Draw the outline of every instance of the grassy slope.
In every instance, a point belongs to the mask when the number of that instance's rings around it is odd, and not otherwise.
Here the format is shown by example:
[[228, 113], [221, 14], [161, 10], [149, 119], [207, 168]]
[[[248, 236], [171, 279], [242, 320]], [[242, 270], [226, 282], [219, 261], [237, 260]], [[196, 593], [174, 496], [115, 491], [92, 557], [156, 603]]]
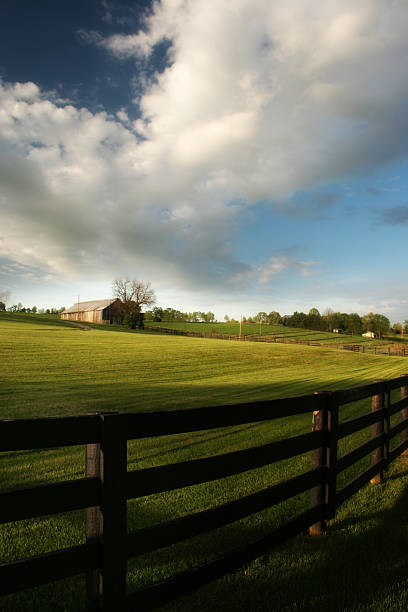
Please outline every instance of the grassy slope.
[[[260, 329], [259, 324], [242, 324], [242, 335], [251, 336], [259, 336], [261, 331], [261, 336], [270, 336], [278, 339], [307, 340], [325, 343], [355, 344], [356, 343], [360, 344], [381, 345], [393, 343], [398, 340], [401, 341], [400, 337], [391, 338], [382, 340], [378, 339], [374, 340], [357, 335], [342, 334], [289, 327], [278, 325], [269, 325], [263, 324]], [[238, 335], [240, 327], [238, 323], [195, 323], [162, 321], [164, 322], [145, 321], [146, 326], [160, 329], [160, 327], [194, 332], [223, 334], [228, 335]]]
[[399, 374], [406, 367], [403, 359], [334, 352], [330, 349], [278, 344], [250, 344], [139, 333], [118, 333], [94, 330], [86, 331], [57, 322], [26, 316], [21, 319], [14, 315], [0, 317], [0, 344], [4, 358], [4, 365], [0, 373], [2, 415], [12, 417], [76, 414], [86, 411], [103, 410], [150, 410], [165, 407], [208, 405], [291, 395], [296, 395], [321, 389], [347, 387], [380, 377], [390, 378]]
[[[405, 359], [340, 353], [328, 349], [298, 346], [250, 344], [131, 333], [84, 332], [51, 319], [0, 317], [0, 345], [6, 356], [6, 367], [1, 373], [1, 416], [35, 416], [78, 413], [91, 410], [121, 409], [132, 410], [198, 406], [299, 394], [324, 388], [344, 388], [381, 377], [390, 378], [405, 372]], [[377, 487], [367, 487], [341, 509], [329, 535], [317, 541], [302, 536], [276, 552], [172, 605], [170, 610], [224, 610], [226, 605], [234, 610], [288, 609], [337, 609], [341, 610], [402, 609], [406, 586], [400, 591], [388, 585], [404, 582], [406, 538], [398, 532], [405, 523], [407, 470], [401, 461], [391, 471], [401, 476]], [[129, 577], [131, 588], [191, 566], [266, 532], [273, 526], [307, 506], [308, 500], [307, 495], [207, 535], [131, 562]], [[310, 429], [310, 415], [297, 418], [209, 432], [201, 432], [129, 444], [129, 469], [133, 469], [242, 448]], [[306, 456], [225, 480], [129, 502], [129, 529], [135, 528], [208, 507], [258, 489], [307, 469], [310, 459]], [[0, 537], [1, 558], [7, 560], [83, 542], [83, 511], [6, 525]], [[83, 448], [3, 454], [2, 488], [83, 476]], [[78, 578], [37, 589], [33, 600], [29, 591], [4, 600], [6, 610], [67, 610], [83, 605]], [[362, 555], [366, 563], [377, 545], [376, 554], [386, 559], [386, 564], [368, 560], [375, 578], [368, 577], [358, 563]], [[320, 571], [326, 585], [315, 585]], [[343, 584], [352, 584], [352, 592], [343, 593]], [[352, 406], [344, 413], [345, 417], [360, 409]], [[378, 608], [383, 601], [390, 601], [389, 607]], [[392, 546], [385, 544], [385, 537], [391, 538]], [[359, 442], [370, 433], [366, 432], [358, 437]]]

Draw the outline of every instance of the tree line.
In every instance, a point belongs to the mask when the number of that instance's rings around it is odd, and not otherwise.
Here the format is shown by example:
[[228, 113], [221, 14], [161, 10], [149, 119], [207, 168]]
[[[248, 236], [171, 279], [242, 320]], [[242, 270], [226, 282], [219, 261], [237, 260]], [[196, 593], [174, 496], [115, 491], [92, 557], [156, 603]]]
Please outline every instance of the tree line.
[[65, 310], [65, 307], [57, 308], [54, 307], [50, 308], [42, 308], [38, 309], [35, 305], [31, 307], [25, 306], [20, 302], [7, 307], [5, 302], [0, 301], [0, 312], [20, 313], [39, 314], [59, 314]]
[[[308, 313], [295, 311], [292, 315], [282, 315], [276, 311], [267, 312], [261, 311], [254, 316], [243, 316], [242, 321], [246, 323], [277, 325], [321, 331], [343, 333], [354, 335], [360, 335], [365, 332], [373, 332], [380, 338], [388, 333], [401, 334], [408, 333], [408, 319], [401, 323], [397, 322], [392, 327], [389, 320], [385, 315], [371, 312], [361, 316], [357, 313], [340, 313], [327, 308], [322, 315], [316, 308], [311, 308]], [[145, 313], [145, 320], [176, 322], [215, 322], [215, 315], [211, 312], [185, 312], [172, 308], [155, 307]], [[223, 320], [227, 323], [240, 323], [236, 318], [225, 315]]]
[[203, 312], [199, 311], [191, 312], [182, 312], [176, 309], [168, 307], [168, 308], [155, 307], [151, 310], [145, 312], [145, 320], [149, 320], [157, 322], [164, 321], [172, 322], [176, 321], [185, 322], [215, 322], [215, 314], [211, 312]]
[[[281, 316], [278, 312], [273, 311], [268, 314], [261, 311], [254, 317], [243, 318], [244, 322], [253, 323], [279, 324], [291, 327], [309, 329], [317, 331], [335, 332], [356, 335], [360, 335], [365, 332], [372, 332], [380, 337], [390, 332], [397, 335], [400, 334], [408, 333], [408, 319], [402, 323], [398, 322], [391, 326], [389, 319], [384, 315], [371, 312], [361, 316], [357, 313], [343, 313], [329, 309], [325, 310], [321, 315], [317, 308], [311, 308], [308, 313], [295, 311], [292, 315], [287, 315]], [[233, 321], [227, 315], [223, 318], [227, 321]]]

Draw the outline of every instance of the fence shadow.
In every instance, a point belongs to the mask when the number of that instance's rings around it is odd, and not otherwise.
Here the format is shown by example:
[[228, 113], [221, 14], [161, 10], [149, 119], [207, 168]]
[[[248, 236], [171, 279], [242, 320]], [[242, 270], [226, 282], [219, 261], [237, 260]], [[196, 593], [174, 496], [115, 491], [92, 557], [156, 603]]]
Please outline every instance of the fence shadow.
[[[158, 609], [162, 612], [190, 612], [195, 609], [201, 612], [254, 612], [325, 611], [336, 612], [392, 610], [403, 610], [408, 602], [407, 584], [408, 566], [407, 548], [408, 544], [407, 518], [408, 514], [408, 459], [402, 458], [397, 461], [399, 472], [380, 484], [370, 485], [358, 493], [360, 500], [367, 501], [367, 511], [358, 514], [352, 509], [356, 502], [356, 498], [349, 500], [325, 534], [319, 537], [301, 535], [275, 551], [258, 559], [241, 571], [229, 575], [190, 595]], [[404, 482], [394, 503], [390, 505], [388, 493], [398, 479]]]

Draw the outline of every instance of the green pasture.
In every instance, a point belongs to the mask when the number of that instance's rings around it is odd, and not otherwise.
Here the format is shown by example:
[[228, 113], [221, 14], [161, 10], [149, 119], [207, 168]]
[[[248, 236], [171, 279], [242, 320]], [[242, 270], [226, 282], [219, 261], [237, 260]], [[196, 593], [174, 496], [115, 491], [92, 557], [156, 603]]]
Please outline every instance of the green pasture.
[[[408, 371], [405, 358], [354, 354], [329, 348], [295, 345], [230, 342], [138, 332], [120, 333], [111, 328], [85, 331], [50, 317], [0, 314], [0, 348], [2, 364], [0, 379], [1, 418], [55, 416], [108, 410], [149, 411], [241, 402], [295, 395], [321, 390], [351, 387], [382, 378], [393, 378]], [[389, 476], [382, 485], [367, 486], [341, 508], [328, 533], [319, 539], [302, 536], [246, 567], [164, 608], [171, 611], [212, 610], [404, 610], [407, 602], [407, 530], [406, 526], [408, 470], [403, 458], [390, 467]], [[222, 554], [265, 533], [309, 506], [306, 494], [218, 530], [129, 562], [128, 582], [131, 590]], [[142, 468], [236, 450], [311, 431], [311, 414], [269, 422], [128, 442], [129, 469]], [[225, 479], [128, 502], [128, 526], [132, 530], [220, 504], [258, 490], [309, 469], [310, 455], [303, 456]], [[84, 511], [79, 511], [0, 526], [0, 559], [4, 562], [84, 542]], [[84, 477], [84, 447], [2, 453], [0, 473], [1, 489]], [[84, 605], [82, 576], [0, 599], [0, 611], [75, 610]], [[342, 419], [370, 410], [367, 401], [343, 408]], [[345, 440], [340, 452], [370, 437], [367, 429]], [[351, 469], [341, 478], [339, 486], [354, 475]], [[369, 458], [360, 461], [359, 470], [368, 465]]]
[[[242, 336], [254, 336], [271, 337], [284, 340], [309, 340], [314, 342], [348, 344], [363, 344], [378, 345], [391, 344], [389, 339], [374, 339], [366, 338], [360, 335], [354, 335], [296, 328], [280, 325], [276, 325], [249, 323], [242, 323]], [[240, 331], [240, 323], [205, 323], [199, 322], [195, 323], [189, 322], [168, 321], [158, 322], [146, 320], [145, 323], [146, 327], [159, 329], [164, 328], [190, 332], [198, 332], [208, 334], [214, 333], [235, 336], [239, 335]], [[392, 343], [396, 340], [394, 337], [391, 341]]]

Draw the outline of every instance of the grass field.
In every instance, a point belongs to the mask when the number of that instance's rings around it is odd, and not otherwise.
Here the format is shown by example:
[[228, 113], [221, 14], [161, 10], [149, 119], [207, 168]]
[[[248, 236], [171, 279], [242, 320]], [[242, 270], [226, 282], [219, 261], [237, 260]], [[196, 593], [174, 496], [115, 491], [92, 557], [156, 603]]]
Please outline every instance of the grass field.
[[[281, 325], [253, 324], [255, 323], [248, 324], [242, 323], [242, 336], [253, 336], [272, 337], [277, 339], [290, 340], [307, 340], [315, 342], [327, 343], [383, 345], [395, 342], [395, 338], [391, 339], [374, 339], [366, 338], [360, 335], [341, 334], [322, 331], [318, 331], [296, 328]], [[209, 334], [214, 333], [235, 336], [239, 335], [240, 329], [239, 323], [200, 323], [178, 322], [162, 321], [164, 322], [146, 321], [145, 326], [151, 328], [167, 328], [190, 332], [197, 332]]]
[[[290, 345], [229, 342], [135, 332], [119, 333], [110, 328], [83, 331], [53, 318], [0, 314], [0, 347], [3, 365], [0, 374], [1, 418], [65, 415], [104, 410], [139, 411], [221, 404], [296, 395], [319, 390], [351, 387], [380, 378], [392, 378], [408, 371], [408, 363], [404, 358], [361, 355], [324, 348]], [[408, 468], [403, 458], [394, 464], [385, 483], [367, 487], [343, 506], [327, 535], [317, 539], [301, 536], [275, 552], [165, 608], [172, 611], [209, 610], [405, 610], [407, 606], [407, 531], [406, 527]], [[132, 589], [209, 559], [261, 535], [308, 506], [307, 494], [221, 529], [130, 562], [128, 581]], [[311, 414], [265, 423], [131, 442], [128, 446], [129, 469], [157, 465], [244, 448], [310, 430]], [[272, 466], [247, 472], [242, 475], [128, 502], [129, 530], [213, 506], [257, 490], [308, 469], [311, 457], [307, 455]], [[80, 511], [3, 525], [0, 532], [0, 558], [5, 561], [84, 542], [84, 512]], [[1, 488], [82, 477], [84, 473], [84, 447], [2, 454]], [[74, 610], [83, 606], [83, 579], [77, 577], [0, 600], [0, 610]], [[366, 402], [344, 408], [343, 419], [368, 409]], [[371, 434], [367, 430], [348, 439], [353, 446]]]

